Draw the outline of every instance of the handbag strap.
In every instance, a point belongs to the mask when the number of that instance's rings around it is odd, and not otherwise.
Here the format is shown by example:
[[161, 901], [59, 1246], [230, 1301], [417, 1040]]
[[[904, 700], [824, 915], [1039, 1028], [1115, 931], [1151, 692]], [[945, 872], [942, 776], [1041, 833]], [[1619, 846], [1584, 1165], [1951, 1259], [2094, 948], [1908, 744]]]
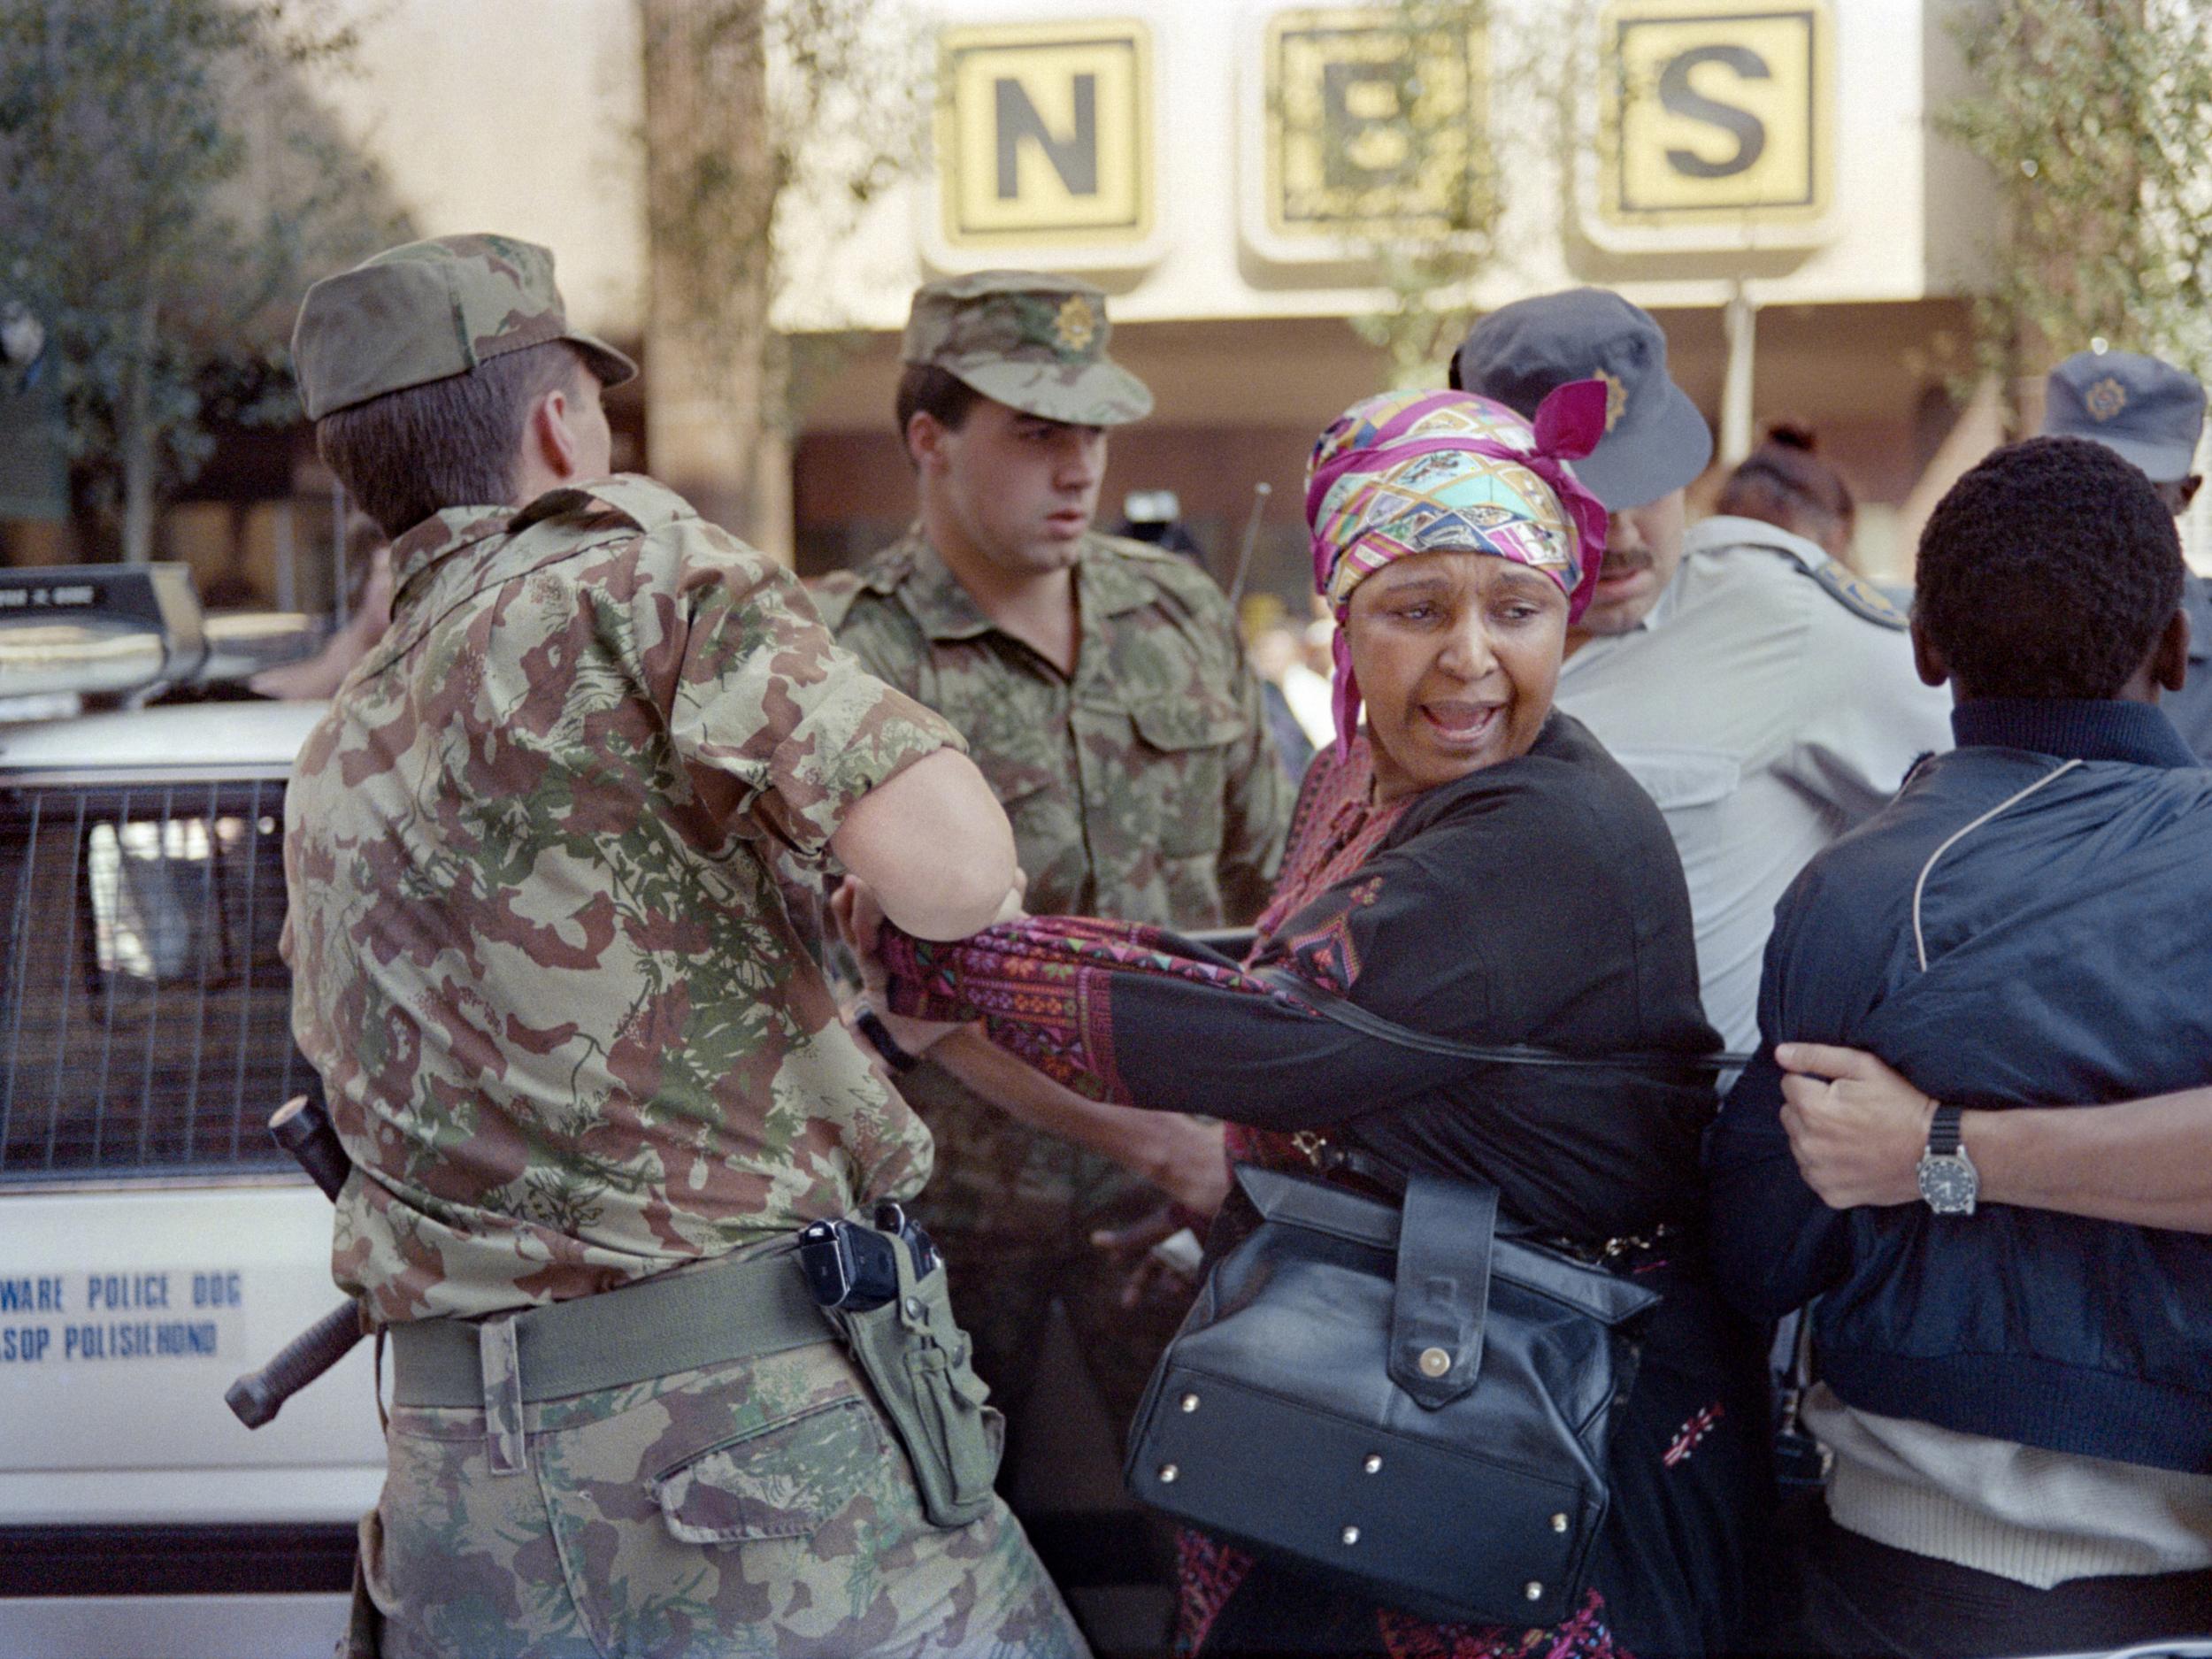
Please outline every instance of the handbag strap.
[[1463, 1396], [1475, 1386], [1481, 1366], [1498, 1203], [1496, 1188], [1415, 1171], [1408, 1177], [1400, 1228], [1387, 1363], [1389, 1378], [1423, 1407], [1433, 1411]]
[[1637, 1071], [1678, 1077], [1686, 1074], [1710, 1075], [1741, 1070], [1755, 1056], [1740, 1053], [1724, 1052], [1697, 1056], [1654, 1051], [1626, 1051], [1606, 1055], [1583, 1055], [1529, 1044], [1470, 1044], [1405, 1027], [1346, 999], [1328, 993], [1280, 969], [1262, 969], [1254, 976], [1292, 1001], [1351, 1030], [1403, 1048], [1488, 1064], [1590, 1070]]

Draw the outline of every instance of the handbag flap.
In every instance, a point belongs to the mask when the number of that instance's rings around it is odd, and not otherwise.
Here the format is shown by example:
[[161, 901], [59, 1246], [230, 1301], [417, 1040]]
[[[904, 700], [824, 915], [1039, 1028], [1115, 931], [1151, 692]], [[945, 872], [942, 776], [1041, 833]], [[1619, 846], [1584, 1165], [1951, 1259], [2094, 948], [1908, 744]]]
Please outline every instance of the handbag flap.
[[1498, 1202], [1495, 1187], [1452, 1180], [1423, 1171], [1410, 1173], [1400, 1219], [1387, 1367], [1391, 1379], [1425, 1409], [1438, 1409], [1471, 1391], [1479, 1376]]
[[[1237, 1184], [1264, 1221], [1307, 1229], [1384, 1251], [1396, 1252], [1402, 1218], [1396, 1206], [1305, 1175], [1242, 1164], [1233, 1170]], [[1618, 1276], [1503, 1233], [1494, 1238], [1491, 1257], [1491, 1276], [1567, 1304], [1609, 1326], [1618, 1325], [1657, 1304], [1659, 1294]]]

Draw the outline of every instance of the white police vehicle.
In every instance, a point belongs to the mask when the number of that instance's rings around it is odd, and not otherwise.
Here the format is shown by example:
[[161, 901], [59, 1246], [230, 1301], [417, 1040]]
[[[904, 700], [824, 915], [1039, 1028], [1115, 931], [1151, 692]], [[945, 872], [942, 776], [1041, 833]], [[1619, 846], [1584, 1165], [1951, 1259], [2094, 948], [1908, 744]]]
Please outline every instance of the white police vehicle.
[[224, 1390], [334, 1306], [329, 1203], [267, 1136], [265, 1119], [285, 1100], [319, 1087], [289, 1036], [289, 979], [278, 951], [285, 909], [281, 843], [285, 776], [322, 705], [226, 701], [68, 715], [84, 696], [130, 698], [260, 664], [204, 620], [181, 569], [92, 566], [64, 572], [0, 572], [0, 1653], [224, 1654], [326, 1650], [342, 1618], [357, 1517], [374, 1502], [384, 1463], [366, 1344], [257, 1432], [226, 1409]]

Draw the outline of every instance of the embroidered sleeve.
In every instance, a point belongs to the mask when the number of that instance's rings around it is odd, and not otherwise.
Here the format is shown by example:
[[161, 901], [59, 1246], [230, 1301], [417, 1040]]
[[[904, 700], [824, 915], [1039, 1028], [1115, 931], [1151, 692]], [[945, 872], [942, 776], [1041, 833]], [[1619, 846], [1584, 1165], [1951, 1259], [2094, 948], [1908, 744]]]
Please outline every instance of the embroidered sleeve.
[[887, 927], [883, 950], [893, 974], [889, 995], [895, 1011], [925, 1019], [983, 1023], [988, 1039], [1086, 1097], [1135, 1104], [1116, 1064], [1111, 993], [1117, 976], [1133, 976], [1251, 995], [1290, 1010], [1293, 1005], [1261, 981], [1234, 968], [1192, 956], [1184, 942], [1156, 927], [1048, 916], [1000, 926], [958, 942], [921, 941]]

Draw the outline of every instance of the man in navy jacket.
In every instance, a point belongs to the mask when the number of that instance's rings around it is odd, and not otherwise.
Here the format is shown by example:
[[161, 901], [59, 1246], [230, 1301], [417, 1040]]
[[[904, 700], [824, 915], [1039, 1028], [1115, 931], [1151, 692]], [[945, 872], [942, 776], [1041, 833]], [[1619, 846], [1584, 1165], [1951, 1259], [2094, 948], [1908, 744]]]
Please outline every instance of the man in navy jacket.
[[[1732, 1094], [1710, 1142], [1715, 1251], [1724, 1289], [1750, 1313], [1770, 1319], [1810, 1302], [1816, 1376], [1806, 1421], [1834, 1455], [1824, 1513], [1809, 1517], [1801, 1585], [1778, 1651], [1959, 1656], [2093, 1649], [2212, 1625], [2212, 1238], [2008, 1204], [1978, 1205], [1970, 1135], [1962, 1142], [1959, 1110], [2127, 1100], [2203, 1082], [2212, 1049], [2212, 786], [2156, 703], [2183, 682], [2188, 654], [2180, 549], [2171, 517], [2141, 473], [2095, 443], [2047, 437], [1998, 451], [1961, 480], [1932, 517], [1921, 543], [1913, 645], [1922, 679], [1954, 686], [1956, 750], [1924, 762], [1891, 807], [1815, 858], [1778, 904], [1759, 1000], [1763, 1051]], [[1936, 1100], [1915, 1205], [1831, 1210], [1801, 1178], [1782, 1123], [1778, 1042], [1839, 1044], [1875, 1053]]]

